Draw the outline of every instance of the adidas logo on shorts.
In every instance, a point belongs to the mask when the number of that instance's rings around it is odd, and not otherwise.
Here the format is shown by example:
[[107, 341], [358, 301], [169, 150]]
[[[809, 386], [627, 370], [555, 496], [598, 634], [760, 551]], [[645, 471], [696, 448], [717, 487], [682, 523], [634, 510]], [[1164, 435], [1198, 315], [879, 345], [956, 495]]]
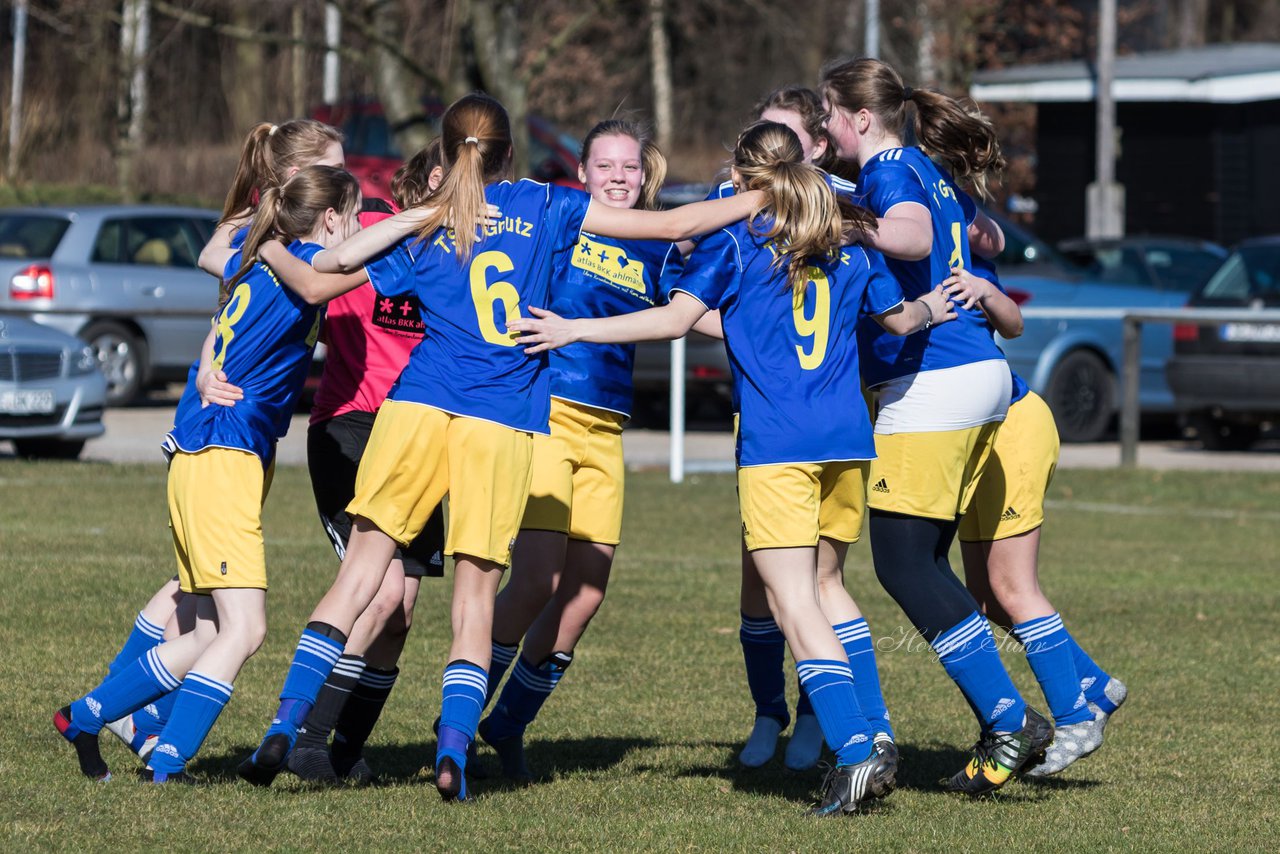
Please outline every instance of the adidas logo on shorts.
[[885, 493], [891, 493], [885, 478], [882, 478], [870, 488], [874, 491]]
[[1010, 505], [1004, 512], [1001, 517], [1001, 521], [1012, 521], [1020, 519], [1020, 514]]

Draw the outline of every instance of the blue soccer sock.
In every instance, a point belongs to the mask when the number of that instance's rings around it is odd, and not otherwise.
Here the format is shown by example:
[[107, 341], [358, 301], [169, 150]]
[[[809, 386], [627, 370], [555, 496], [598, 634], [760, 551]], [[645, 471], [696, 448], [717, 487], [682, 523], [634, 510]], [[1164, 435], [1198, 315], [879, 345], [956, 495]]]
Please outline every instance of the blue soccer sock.
[[79, 730], [92, 734], [98, 734], [106, 722], [118, 720], [177, 688], [180, 683], [164, 666], [155, 647], [130, 664], [123, 667], [86, 695], [71, 704], [72, 721]]
[[341, 655], [346, 644], [346, 636], [327, 624], [312, 622], [302, 633], [280, 695], [280, 704], [263, 740], [278, 734], [285, 734], [291, 747], [295, 743], [298, 730], [305, 721], [320, 691]]
[[785, 637], [772, 617], [755, 618], [743, 613], [741, 617], [740, 637], [749, 691], [756, 707], [756, 717], [766, 716], [775, 718], [784, 730], [790, 721], [785, 694], [785, 676], [783, 668], [785, 652]]
[[232, 684], [193, 671], [188, 673], [179, 690], [170, 720], [161, 734], [149, 761], [149, 766], [153, 769], [155, 782], [164, 782], [165, 777], [180, 774], [199, 749], [233, 692]]
[[806, 715], [811, 716], [815, 715], [813, 707], [807, 693], [797, 680], [798, 697], [795, 708], [795, 714], [797, 718]]
[[1093, 719], [1093, 714], [1089, 709], [1076, 670], [1068, 635], [1057, 612], [1049, 616], [1034, 619], [1013, 626], [1012, 633], [1025, 649], [1028, 662], [1041, 687], [1056, 725], [1061, 726]]
[[162, 642], [163, 638], [163, 626], [155, 625], [140, 612], [135, 620], [133, 628], [124, 645], [110, 664], [108, 670], [108, 675], [113, 675], [121, 668], [131, 663]]
[[528, 725], [533, 721], [572, 661], [572, 653], [555, 652], [540, 665], [533, 666], [521, 655], [497, 702], [486, 724], [486, 738], [491, 741], [500, 741], [511, 737], [522, 736]]
[[995, 640], [985, 618], [975, 612], [962, 622], [939, 634], [932, 644], [943, 667], [959, 688], [978, 717], [984, 731], [1011, 732], [1019, 730], [1023, 725], [1026, 706], [1004, 667], [997, 651]]
[[852, 673], [847, 661], [812, 659], [796, 663], [796, 670], [803, 690], [807, 692], [827, 744], [835, 754], [838, 765], [850, 765], [865, 761], [871, 753], [874, 730], [861, 712], [853, 685]]
[[444, 670], [441, 709], [441, 724], [438, 736], [436, 766], [446, 756], [452, 758], [460, 769], [465, 770], [468, 747], [473, 739], [478, 725], [487, 689], [487, 672], [479, 666], [464, 660], [456, 660], [448, 664]]
[[491, 663], [488, 671], [485, 707], [490, 703], [510, 665], [518, 654], [519, 644], [511, 645], [502, 644], [496, 641], [491, 641]]
[[1067, 631], [1067, 637], [1073, 656], [1076, 671], [1081, 680], [1080, 685], [1088, 702], [1097, 706], [1105, 713], [1110, 714], [1117, 708], [1105, 694], [1104, 690], [1111, 677], [1080, 646]]
[[172, 713], [173, 706], [177, 699], [177, 690], [168, 693], [134, 713], [133, 719], [136, 730], [147, 735], [158, 735], [162, 732]]
[[887, 733], [892, 738], [893, 732], [889, 719], [889, 714], [883, 696], [870, 629], [865, 619], [861, 618], [832, 626], [848, 657], [855, 691], [862, 712], [872, 726], [879, 732]]

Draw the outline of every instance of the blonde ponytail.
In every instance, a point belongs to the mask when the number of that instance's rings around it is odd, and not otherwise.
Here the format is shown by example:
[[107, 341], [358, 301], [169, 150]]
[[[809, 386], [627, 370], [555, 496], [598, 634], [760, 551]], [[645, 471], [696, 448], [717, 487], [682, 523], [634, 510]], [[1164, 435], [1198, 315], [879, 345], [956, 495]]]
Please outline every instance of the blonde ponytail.
[[419, 239], [426, 240], [442, 226], [450, 225], [460, 263], [468, 261], [478, 237], [478, 223], [486, 209], [485, 185], [509, 173], [512, 148], [509, 119], [505, 110], [497, 100], [480, 93], [473, 93], [460, 99], [450, 106], [443, 117], [441, 140], [446, 166], [444, 179], [436, 190], [429, 195], [423, 205], [435, 206], [435, 211], [423, 223], [417, 232]]
[[874, 218], [864, 209], [838, 202], [822, 171], [803, 162], [803, 150], [794, 132], [783, 124], [760, 120], [744, 130], [735, 146], [734, 165], [746, 190], [759, 189], [766, 192], [768, 201], [762, 213], [771, 219], [766, 230], [759, 230], [754, 221], [750, 226], [752, 233], [772, 241], [775, 267], [785, 266], [788, 285], [794, 295], [803, 295], [809, 280], [808, 269], [814, 261], [825, 262], [837, 258], [841, 247], [876, 226]]

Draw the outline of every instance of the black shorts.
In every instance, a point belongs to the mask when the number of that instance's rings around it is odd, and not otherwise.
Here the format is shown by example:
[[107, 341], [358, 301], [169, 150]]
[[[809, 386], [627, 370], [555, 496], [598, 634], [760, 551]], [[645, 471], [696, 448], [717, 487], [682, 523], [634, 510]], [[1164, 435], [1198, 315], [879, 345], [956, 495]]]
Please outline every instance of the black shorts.
[[[360, 411], [352, 411], [310, 426], [308, 431], [307, 458], [314, 495], [321, 522], [340, 559], [344, 556], [346, 544], [351, 532], [351, 520], [345, 509], [353, 497], [359, 462], [368, 441], [376, 414]], [[444, 521], [442, 507], [437, 507], [419, 536], [406, 547], [399, 547], [395, 555], [403, 561], [406, 575], [412, 577], [443, 577]]]

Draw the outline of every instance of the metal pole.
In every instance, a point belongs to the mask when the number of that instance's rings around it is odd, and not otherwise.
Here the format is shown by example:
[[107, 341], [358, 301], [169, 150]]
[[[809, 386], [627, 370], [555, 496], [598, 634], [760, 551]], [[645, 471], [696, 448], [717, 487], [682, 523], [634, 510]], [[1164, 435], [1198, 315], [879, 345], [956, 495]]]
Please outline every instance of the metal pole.
[[865, 34], [864, 55], [871, 58], [880, 58], [880, 0], [866, 0]]
[[1116, 0], [1100, 0], [1099, 9], [1096, 97], [1096, 143], [1095, 182], [1089, 189], [1087, 234], [1091, 237], [1117, 237], [1123, 235], [1124, 226], [1122, 189], [1115, 183], [1116, 135], [1115, 101], [1113, 92], [1116, 43]]
[[7, 165], [7, 173], [10, 181], [16, 177], [20, 150], [22, 105], [24, 82], [28, 11], [28, 0], [16, 0], [13, 10], [13, 20], [14, 37], [9, 133], [9, 145]]
[[671, 341], [671, 364], [669, 405], [670, 411], [670, 449], [669, 476], [672, 483], [681, 483], [684, 478], [685, 387], [686, 360], [685, 348], [686, 342], [683, 337]]
[[1137, 451], [1140, 429], [1139, 390], [1141, 367], [1141, 353], [1142, 321], [1131, 317], [1125, 317], [1123, 324], [1122, 403], [1120, 422], [1121, 455], [1120, 464], [1122, 468], [1134, 468], [1137, 464]]
[[328, 105], [335, 105], [339, 99], [340, 58], [338, 51], [341, 34], [341, 18], [337, 3], [330, 2], [325, 5], [325, 43], [327, 48], [323, 65], [323, 102]]

